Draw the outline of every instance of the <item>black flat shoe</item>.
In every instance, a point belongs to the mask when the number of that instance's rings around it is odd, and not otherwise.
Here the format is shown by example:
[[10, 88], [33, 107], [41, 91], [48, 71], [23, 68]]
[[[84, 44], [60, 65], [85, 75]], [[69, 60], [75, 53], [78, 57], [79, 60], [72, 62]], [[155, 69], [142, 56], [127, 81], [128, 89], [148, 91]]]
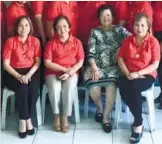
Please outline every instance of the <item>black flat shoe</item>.
[[158, 105], [158, 109], [162, 109], [162, 102]]
[[112, 127], [110, 123], [103, 123], [103, 128], [106, 133], [110, 133], [112, 131]]
[[143, 132], [139, 133], [132, 131], [132, 133], [130, 139], [131, 144], [134, 144], [139, 143], [142, 137], [144, 128], [143, 126], [142, 131]]
[[153, 101], [156, 103], [160, 103], [161, 98], [162, 100], [161, 96], [159, 96]]
[[33, 129], [29, 130], [27, 130], [27, 134], [30, 135], [34, 135], [35, 133], [34, 127]]
[[27, 132], [18, 132], [19, 137], [22, 138], [26, 138], [27, 134]]
[[102, 123], [103, 119], [103, 113], [97, 113], [96, 111], [95, 118], [96, 122]]

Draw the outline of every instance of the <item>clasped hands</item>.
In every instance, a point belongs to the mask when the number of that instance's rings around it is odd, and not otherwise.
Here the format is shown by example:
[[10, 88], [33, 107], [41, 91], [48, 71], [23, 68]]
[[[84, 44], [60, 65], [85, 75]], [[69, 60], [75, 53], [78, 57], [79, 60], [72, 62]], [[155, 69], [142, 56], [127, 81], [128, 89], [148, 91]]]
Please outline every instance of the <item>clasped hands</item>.
[[127, 79], [132, 80], [139, 78], [145, 78], [145, 76], [140, 75], [139, 72], [131, 72], [133, 73], [129, 73], [126, 75]]
[[75, 74], [75, 70], [71, 67], [67, 68], [66, 67], [64, 71], [65, 73], [59, 77], [57, 78], [61, 80], [66, 80], [70, 77]]
[[21, 83], [28, 84], [31, 80], [31, 76], [28, 72], [26, 75], [18, 75], [17, 78]]

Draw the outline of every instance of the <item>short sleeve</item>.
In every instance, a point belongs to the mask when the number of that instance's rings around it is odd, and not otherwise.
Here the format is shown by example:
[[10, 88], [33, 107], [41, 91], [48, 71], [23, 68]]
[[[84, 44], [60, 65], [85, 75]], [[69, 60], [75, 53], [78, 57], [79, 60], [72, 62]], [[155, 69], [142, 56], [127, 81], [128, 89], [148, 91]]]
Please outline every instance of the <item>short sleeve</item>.
[[90, 35], [89, 39], [88, 40], [88, 59], [92, 58], [96, 58], [96, 38], [94, 33], [94, 29], [92, 29]]
[[47, 20], [49, 21], [53, 21], [61, 12], [59, 6], [59, 2], [50, 2], [52, 3], [48, 5], [47, 14]]
[[79, 60], [84, 59], [85, 55], [84, 52], [83, 47], [80, 41], [78, 41], [78, 50], [76, 55], [76, 59]]
[[37, 38], [35, 41], [35, 48], [34, 57], [41, 57], [42, 54], [41, 49], [40, 42]]
[[151, 49], [152, 56], [151, 59], [152, 57], [151, 61], [153, 62], [158, 61], [160, 61], [160, 45], [157, 39], [153, 39], [152, 46], [151, 44]]
[[13, 40], [9, 39], [5, 42], [2, 55], [3, 60], [10, 59], [12, 54], [13, 46]]
[[53, 45], [51, 41], [47, 43], [45, 48], [44, 51], [44, 60], [48, 60], [46, 59], [51, 60], [52, 60], [53, 54], [52, 56], [53, 52]]
[[123, 40], [120, 48], [119, 49], [117, 56], [119, 59], [119, 57], [124, 58], [125, 58], [127, 51], [128, 43], [128, 39], [124, 39], [126, 40]]
[[42, 16], [44, 3], [43, 1], [32, 1], [30, 2], [31, 6], [31, 10], [34, 15], [41, 14]]
[[122, 35], [123, 38], [125, 38], [131, 35], [131, 34], [127, 29], [122, 26], [119, 26], [118, 29], [119, 34]]

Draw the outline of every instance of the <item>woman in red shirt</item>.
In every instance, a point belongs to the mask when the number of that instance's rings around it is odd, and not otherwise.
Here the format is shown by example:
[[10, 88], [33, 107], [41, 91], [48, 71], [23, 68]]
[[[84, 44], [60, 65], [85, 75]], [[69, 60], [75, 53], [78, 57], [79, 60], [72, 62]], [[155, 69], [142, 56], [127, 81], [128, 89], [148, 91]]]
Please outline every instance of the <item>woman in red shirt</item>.
[[38, 96], [39, 96], [38, 91], [39, 81], [38, 70], [40, 63], [40, 58], [41, 54], [40, 43], [38, 39], [32, 36], [31, 35], [33, 31], [33, 27], [30, 19], [26, 16], [21, 16], [23, 17], [18, 18], [15, 28], [15, 36], [12, 37], [8, 39], [5, 43], [3, 53], [3, 65], [5, 70], [4, 74], [5, 84], [6, 87], [14, 91], [16, 96], [18, 108], [19, 118], [19, 133], [18, 133], [20, 138], [25, 138], [28, 133], [28, 135], [32, 135], [34, 134], [34, 130], [31, 119], [31, 113], [33, 112], [33, 108], [35, 107]]
[[150, 17], [143, 13], [138, 13], [135, 17], [133, 25], [134, 33], [134, 35], [130, 36], [124, 40], [118, 54], [118, 62], [121, 69], [124, 75], [123, 76], [119, 78], [119, 87], [121, 96], [124, 101], [128, 106], [129, 107], [131, 112], [134, 117], [134, 122], [132, 126], [132, 134], [130, 138], [131, 143], [138, 143], [140, 140], [142, 136], [143, 131], [142, 120], [142, 99], [141, 92], [151, 87], [155, 80], [157, 73], [156, 75], [156, 70], [158, 67], [160, 59], [160, 46], [157, 39], [149, 33], [149, 29], [151, 28], [151, 22], [149, 18]]
[[[77, 96], [75, 95], [77, 88], [78, 74], [78, 70], [82, 67], [84, 59], [84, 53], [82, 45], [80, 41], [69, 33], [70, 32], [71, 24], [69, 20], [66, 16], [58, 15], [55, 20], [53, 27], [55, 31], [55, 35], [54, 39], [53, 39], [47, 43], [44, 53], [44, 61], [46, 69], [46, 83], [48, 88], [49, 98], [52, 106], [54, 117], [54, 121], [53, 126], [56, 131], [61, 131], [66, 132], [69, 130], [69, 126], [68, 117], [69, 116], [71, 115], [73, 99], [73, 96]], [[61, 119], [61, 124], [60, 121], [60, 117]], [[61, 107], [61, 112], [60, 110]]]

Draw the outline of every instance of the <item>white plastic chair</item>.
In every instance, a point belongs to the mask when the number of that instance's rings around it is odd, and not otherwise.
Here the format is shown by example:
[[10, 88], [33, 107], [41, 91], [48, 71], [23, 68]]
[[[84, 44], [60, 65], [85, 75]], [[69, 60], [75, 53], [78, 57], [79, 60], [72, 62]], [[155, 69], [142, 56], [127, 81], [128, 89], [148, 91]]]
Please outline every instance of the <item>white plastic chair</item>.
[[88, 118], [88, 114], [89, 100], [89, 89], [92, 87], [99, 86], [100, 87], [104, 87], [108, 86], [113, 83], [117, 83], [117, 80], [114, 78], [109, 78], [111, 79], [103, 80], [99, 80], [97, 84], [95, 81], [95, 83], [92, 81], [87, 82], [86, 87], [85, 97], [84, 112], [84, 118], [87, 119]]
[[[143, 95], [146, 99], [148, 109], [149, 117], [149, 122], [150, 130], [152, 133], [155, 129], [155, 114], [154, 99], [154, 83], [150, 88], [142, 92], [142, 97]], [[115, 116], [115, 128], [119, 129], [118, 128], [119, 120], [120, 120], [121, 110], [121, 97], [119, 93], [119, 89], [117, 92], [116, 101]], [[127, 108], [128, 110], [128, 107]]]
[[[11, 90], [7, 89], [9, 88], [4, 88], [3, 93], [2, 108], [2, 122], [1, 129], [4, 130], [5, 130], [6, 118], [6, 117], [7, 101], [10, 96], [11, 98], [11, 112], [15, 112], [15, 92]], [[37, 119], [38, 127], [42, 125], [42, 116], [41, 109], [40, 100], [40, 96], [37, 101], [36, 105]]]
[[[80, 119], [79, 108], [78, 93], [77, 87], [76, 89], [76, 93], [74, 97], [74, 106], [75, 120], [76, 124], [80, 123]], [[48, 92], [47, 86], [45, 84], [43, 85], [42, 98], [42, 116], [43, 120], [42, 118], [43, 125], [44, 124], [45, 118], [45, 112], [46, 100], [46, 96]]]

